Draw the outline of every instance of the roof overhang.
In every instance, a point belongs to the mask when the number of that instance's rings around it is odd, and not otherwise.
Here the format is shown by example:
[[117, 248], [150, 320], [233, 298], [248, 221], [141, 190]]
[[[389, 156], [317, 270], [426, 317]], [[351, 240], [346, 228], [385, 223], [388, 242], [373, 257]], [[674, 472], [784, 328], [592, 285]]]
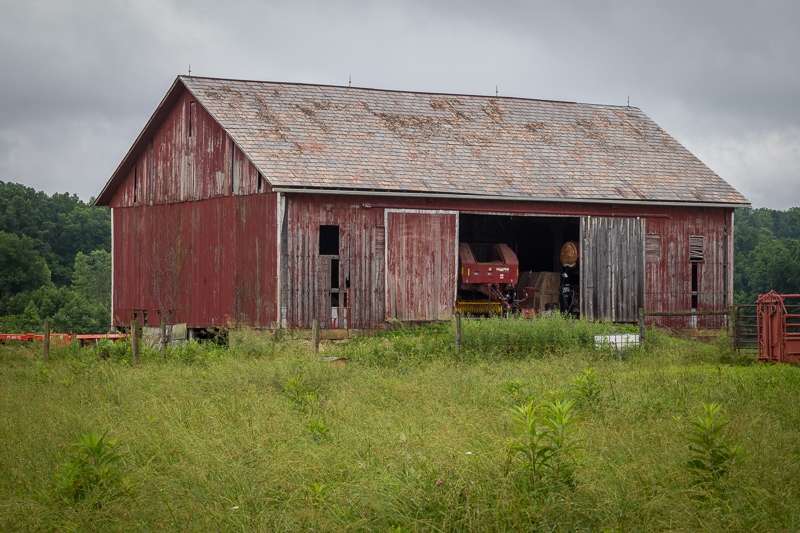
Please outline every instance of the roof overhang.
[[658, 200], [632, 200], [597, 198], [567, 198], [545, 197], [515, 197], [496, 195], [478, 195], [442, 193], [344, 189], [300, 188], [274, 186], [273, 192], [284, 194], [316, 194], [358, 196], [421, 198], [452, 199], [465, 200], [492, 201], [540, 202], [549, 203], [602, 204], [689, 207], [706, 207], [735, 209], [750, 206], [750, 203], [689, 202]]

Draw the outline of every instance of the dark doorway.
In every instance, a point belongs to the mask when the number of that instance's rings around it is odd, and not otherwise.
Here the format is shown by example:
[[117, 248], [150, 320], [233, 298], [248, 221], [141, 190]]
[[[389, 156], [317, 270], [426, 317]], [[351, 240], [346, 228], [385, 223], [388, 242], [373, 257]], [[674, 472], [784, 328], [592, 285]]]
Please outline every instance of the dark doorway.
[[578, 242], [580, 235], [580, 219], [575, 217], [516, 216], [499, 215], [461, 214], [459, 220], [459, 243], [488, 244], [503, 243], [508, 245], [517, 255], [520, 271], [540, 271], [561, 272], [560, 251], [563, 244], [570, 241]]

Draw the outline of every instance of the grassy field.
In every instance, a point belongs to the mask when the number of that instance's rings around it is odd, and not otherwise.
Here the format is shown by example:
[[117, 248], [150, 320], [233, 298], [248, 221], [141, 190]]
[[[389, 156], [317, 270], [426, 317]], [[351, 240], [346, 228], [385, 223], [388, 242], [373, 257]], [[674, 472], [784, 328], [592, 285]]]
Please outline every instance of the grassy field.
[[162, 355], [146, 350], [136, 368], [131, 367], [129, 345], [105, 345], [91, 349], [68, 347], [53, 351], [50, 364], [42, 365], [40, 346], [0, 346], [0, 531], [800, 531], [800, 368], [756, 364], [754, 357], [651, 333], [647, 347], [620, 353], [592, 348], [592, 334], [612, 332], [613, 326], [554, 318], [531, 321], [465, 321], [462, 348], [455, 352], [453, 325], [397, 329], [379, 336], [324, 346], [322, 355], [348, 358], [344, 367], [320, 361], [307, 342], [289, 337], [276, 341], [247, 330], [231, 332], [228, 346], [186, 344]]

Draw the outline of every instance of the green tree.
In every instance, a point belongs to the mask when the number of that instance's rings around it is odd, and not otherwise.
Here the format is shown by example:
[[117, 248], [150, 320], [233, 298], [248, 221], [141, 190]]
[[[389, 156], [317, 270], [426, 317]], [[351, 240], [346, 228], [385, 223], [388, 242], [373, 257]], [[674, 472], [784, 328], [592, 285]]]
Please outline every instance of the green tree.
[[17, 331], [22, 332], [38, 332], [43, 330], [43, 321], [39, 314], [37, 307], [34, 302], [30, 300], [23, 313], [18, 316], [17, 327]]
[[773, 239], [760, 241], [752, 253], [746, 266], [751, 294], [762, 294], [774, 290], [779, 293], [786, 294], [794, 294], [800, 292], [800, 241], [793, 239]]
[[104, 207], [97, 207], [83, 202], [75, 194], [59, 193], [50, 196], [20, 184], [0, 182], [0, 230], [20, 236], [25, 235], [33, 239], [34, 247], [45, 260], [50, 268], [52, 281], [58, 286], [64, 286], [70, 283], [75, 255], [79, 251], [87, 254], [96, 249], [110, 250], [110, 211]]
[[51, 283], [48, 283], [30, 293], [29, 299], [35, 303], [43, 319], [51, 319], [55, 313], [70, 301], [74, 295], [74, 291], [66, 287], [58, 287]]
[[734, 232], [735, 238], [734, 274], [735, 302], [739, 304], [753, 303], [759, 295], [773, 290], [785, 294], [793, 294], [800, 293], [800, 208], [793, 208], [786, 211], [777, 211], [764, 208], [755, 209], [745, 208], [736, 211]]
[[72, 286], [78, 295], [94, 305], [101, 305], [110, 310], [111, 272], [111, 258], [110, 253], [104, 250], [95, 250], [87, 255], [81, 252], [76, 253], [72, 278]]
[[10, 297], [20, 292], [34, 290], [50, 281], [50, 271], [45, 261], [35, 249], [33, 240], [26, 236], [19, 236], [0, 231], [0, 310], [4, 315], [6, 305]]
[[107, 307], [100, 305], [94, 305], [88, 302], [77, 294], [73, 293], [73, 297], [52, 317], [54, 331], [82, 333], [100, 333], [108, 331], [110, 323], [110, 316]]

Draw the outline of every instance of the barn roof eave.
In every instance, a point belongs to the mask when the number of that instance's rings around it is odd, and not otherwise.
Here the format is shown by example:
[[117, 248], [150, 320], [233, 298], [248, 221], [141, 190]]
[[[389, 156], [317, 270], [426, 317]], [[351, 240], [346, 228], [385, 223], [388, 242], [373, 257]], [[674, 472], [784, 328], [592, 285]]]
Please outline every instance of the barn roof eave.
[[492, 201], [542, 202], [551, 203], [573, 203], [662, 206], [693, 207], [738, 208], [751, 206], [750, 202], [732, 202], [698, 201], [694, 202], [682, 201], [634, 199], [585, 198], [540, 197], [529, 197], [494, 195], [482, 195], [447, 193], [398, 191], [387, 190], [341, 189], [303, 187], [274, 186], [272, 192], [284, 194], [318, 194], [356, 196], [431, 198]]

